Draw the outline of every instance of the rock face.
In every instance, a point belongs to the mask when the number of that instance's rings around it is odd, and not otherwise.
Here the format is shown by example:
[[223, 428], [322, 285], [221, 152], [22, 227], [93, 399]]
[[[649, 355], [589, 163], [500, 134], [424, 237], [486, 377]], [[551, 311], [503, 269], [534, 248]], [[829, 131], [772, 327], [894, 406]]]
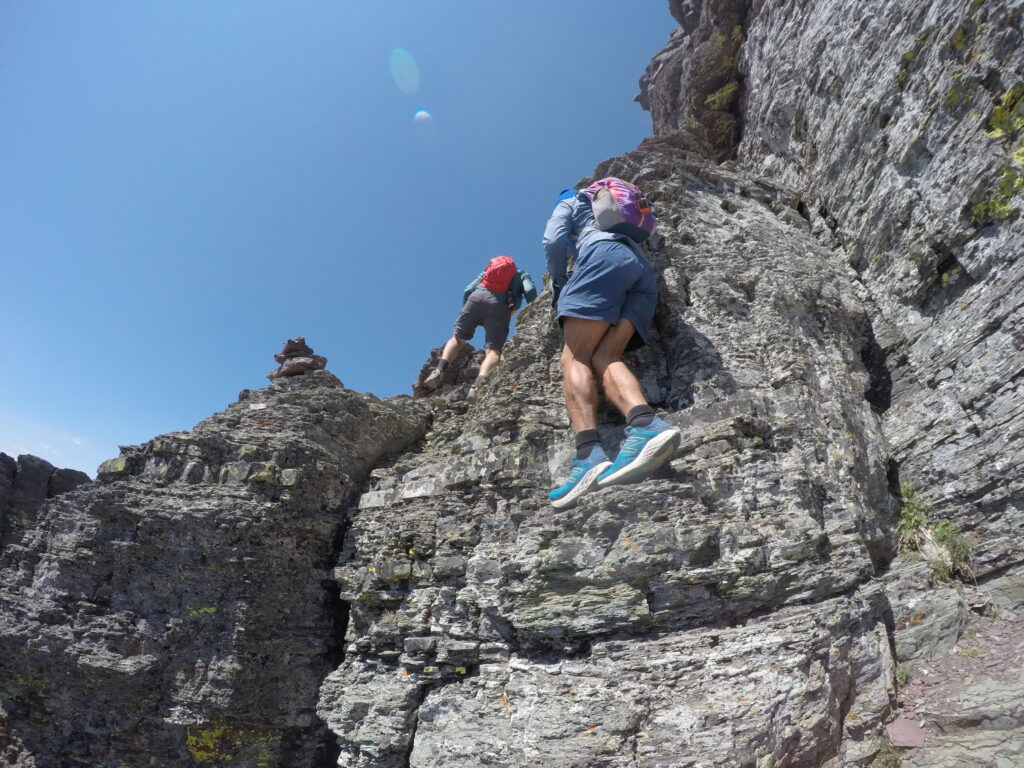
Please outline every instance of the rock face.
[[[873, 378], [861, 359], [872, 335], [869, 317], [852, 269], [815, 238], [792, 193], [735, 173], [671, 145], [654, 141], [597, 171], [637, 180], [661, 211], [662, 232], [652, 245], [652, 259], [664, 278], [655, 344], [632, 360], [653, 403], [685, 432], [683, 453], [646, 484], [591, 494], [574, 510], [554, 511], [543, 494], [567, 472], [570, 444], [557, 364], [560, 336], [544, 298], [525, 310], [506, 356], [467, 411], [437, 419], [426, 450], [378, 471], [356, 514], [336, 577], [351, 611], [345, 660], [323, 687], [319, 712], [340, 737], [342, 766], [475, 765], [625, 766], [640, 765], [855, 764], [873, 753], [876, 729], [894, 703], [887, 600], [871, 580], [891, 559], [889, 461], [879, 419], [867, 397]], [[622, 439], [621, 417], [605, 412], [603, 439], [610, 450]]]
[[391, 403], [347, 391], [325, 370], [275, 381], [268, 389], [243, 393], [238, 402], [192, 429], [127, 449], [100, 468], [100, 482], [63, 495], [46, 505], [20, 545], [9, 545], [0, 562], [0, 703], [0, 764], [43, 767], [63, 765], [220, 765], [331, 765], [336, 748], [314, 712], [319, 683], [338, 661], [347, 616], [334, 589], [324, 586], [344, 534], [344, 509], [357, 495], [366, 473], [382, 455], [403, 449], [423, 435], [426, 416], [406, 403]]
[[[975, 573], [982, 578], [1021, 561], [1024, 494], [1024, 396], [1021, 381], [1024, 322], [1024, 263], [1019, 258], [1024, 242], [1018, 211], [1024, 186], [1024, 41], [1021, 30], [1022, 3], [891, 1], [866, 5], [836, 0], [751, 4], [739, 23], [744, 37], [738, 60], [742, 130], [732, 148], [737, 167], [795, 190], [816, 238], [851, 265], [869, 306], [873, 336], [865, 361], [880, 377], [872, 393], [901, 479], [917, 487], [937, 513], [978, 536]], [[682, 24], [667, 49], [656, 57], [642, 84], [642, 99], [651, 105], [656, 134], [666, 136], [701, 119], [684, 96], [700, 86], [690, 70], [700, 37], [735, 20], [740, 4], [679, 0], [671, 8]]]
[[[654, 407], [685, 436], [676, 458], [645, 483], [591, 493], [571, 510], [553, 510], [544, 495], [566, 476], [572, 446], [559, 373], [560, 333], [545, 296], [523, 310], [501, 365], [477, 386], [477, 397], [381, 400], [348, 392], [324, 370], [276, 381], [187, 432], [128, 449], [101, 469], [100, 483], [51, 499], [0, 562], [0, 765], [254, 765], [404, 768], [544, 765], [551, 768], [756, 768], [894, 765], [884, 725], [935, 718], [914, 765], [957, 765], [969, 720], [939, 701], [916, 710], [905, 698], [906, 670], [968, 650], [972, 608], [994, 610], [1015, 628], [1024, 610], [1024, 408], [1021, 316], [1024, 60], [1020, 2], [671, 0], [680, 26], [642, 80], [641, 100], [652, 112], [656, 136], [594, 171], [634, 180], [654, 201], [660, 225], [648, 248], [661, 280], [654, 341], [628, 358]], [[940, 580], [928, 565], [895, 558], [900, 486], [912, 486], [934, 523], [943, 518], [970, 540], [978, 594]], [[991, 673], [995, 694], [979, 689], [969, 708], [986, 726], [970, 743], [974, 766], [1003, 766], [1023, 733], [1020, 675]], [[603, 447], [613, 454], [623, 436], [622, 416], [601, 405]], [[990, 617], [995, 632], [988, 647], [1020, 653]]]
[[86, 473], [75, 470], [57, 468], [43, 459], [29, 455], [21, 455], [16, 459], [0, 452], [0, 553], [4, 550], [9, 542], [19, 541], [25, 529], [31, 526], [37, 512], [44, 502], [90, 481]]
[[[457, 390], [461, 392], [468, 389], [478, 377], [480, 367], [484, 357], [484, 350], [477, 350], [470, 344], [466, 344], [458, 356], [450, 365], [444, 375], [441, 388], [437, 391], [443, 396], [448, 396]], [[411, 385], [414, 397], [426, 397], [436, 394], [423, 386], [423, 382], [426, 378], [436, 367], [441, 358], [443, 347], [439, 347], [432, 350], [429, 358], [422, 367], [416, 381]]]

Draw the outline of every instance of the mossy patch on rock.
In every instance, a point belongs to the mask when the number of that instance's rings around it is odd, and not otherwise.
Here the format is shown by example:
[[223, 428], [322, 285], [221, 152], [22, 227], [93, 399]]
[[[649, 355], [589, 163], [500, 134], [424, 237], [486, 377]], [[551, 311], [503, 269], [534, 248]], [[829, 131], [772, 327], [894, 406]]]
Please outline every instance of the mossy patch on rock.
[[1024, 128], [1024, 88], [1018, 85], [1007, 90], [1002, 97], [999, 104], [995, 106], [989, 116], [988, 122], [990, 129], [985, 135], [991, 138], [1014, 139]]
[[[199, 763], [216, 765], [249, 764], [261, 768], [268, 768], [272, 763], [270, 751], [275, 739], [266, 733], [255, 729], [243, 728], [230, 725], [223, 718], [217, 718], [204, 727], [188, 727], [186, 738], [186, 747], [190, 755]], [[243, 758], [244, 762], [240, 760], [236, 762], [235, 757]]]
[[733, 106], [739, 91], [739, 85], [738, 81], [734, 80], [705, 98], [705, 105], [712, 110], [728, 110]]

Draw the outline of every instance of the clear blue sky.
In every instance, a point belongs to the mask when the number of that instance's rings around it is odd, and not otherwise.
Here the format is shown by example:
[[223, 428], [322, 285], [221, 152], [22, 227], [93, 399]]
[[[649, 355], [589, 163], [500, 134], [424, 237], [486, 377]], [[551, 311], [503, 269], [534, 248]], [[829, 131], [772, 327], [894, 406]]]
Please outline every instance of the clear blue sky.
[[591, 172], [602, 159], [632, 150], [650, 131], [650, 118], [633, 100], [643, 70], [674, 28], [666, 0], [521, 0], [511, 3], [482, 0], [196, 0], [154, 1], [0, 0], [0, 332], [4, 341], [0, 385], [0, 452], [27, 453], [91, 473], [123, 445], [189, 427], [232, 402], [242, 388], [261, 388], [285, 339], [302, 334], [349, 388], [385, 396], [407, 393], [429, 351], [449, 337], [464, 287], [494, 254], [507, 253], [539, 280], [544, 273], [541, 232], [557, 192]]

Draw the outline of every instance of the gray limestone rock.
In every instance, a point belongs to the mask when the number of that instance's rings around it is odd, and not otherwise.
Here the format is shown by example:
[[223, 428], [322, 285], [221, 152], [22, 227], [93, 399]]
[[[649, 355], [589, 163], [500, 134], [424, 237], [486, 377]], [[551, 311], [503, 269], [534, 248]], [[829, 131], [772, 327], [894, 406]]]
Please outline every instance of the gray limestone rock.
[[986, 580], [980, 585], [982, 591], [987, 598], [991, 600], [997, 614], [1005, 618], [1019, 618], [1024, 617], [1024, 567], [1017, 566]]
[[895, 631], [894, 642], [898, 662], [910, 664], [926, 660], [937, 654], [947, 653], [953, 649], [961, 636], [968, 619], [968, 610], [966, 600], [954, 586], [935, 583], [930, 564], [922, 561], [912, 562], [899, 557], [882, 580], [891, 606]]
[[978, 578], [1020, 562], [1024, 556], [1024, 394], [1021, 390], [1024, 262], [1019, 258], [1024, 242], [1019, 213], [1024, 172], [1020, 157], [1024, 71], [1020, 2], [913, 2], [906, 0], [869, 4], [821, 0], [810, 3], [756, 3], [748, 20], [740, 67], [745, 76], [744, 133], [736, 154], [741, 166], [797, 189], [818, 237], [850, 261], [869, 302], [875, 343], [874, 365], [885, 368], [884, 429], [901, 482], [910, 483], [931, 506], [934, 519], [946, 518], [975, 539], [973, 571]]
[[412, 392], [415, 397], [423, 397], [430, 396], [440, 393], [441, 397], [450, 396], [460, 390], [465, 391], [470, 387], [479, 375], [480, 366], [484, 357], [484, 350], [477, 350], [470, 344], [466, 344], [457, 357], [450, 365], [444, 375], [441, 387], [437, 390], [430, 390], [423, 386], [424, 381], [436, 368], [441, 359], [443, 346], [431, 350], [430, 357], [423, 365], [416, 380], [412, 385]]
[[18, 541], [26, 528], [32, 524], [36, 514], [45, 501], [91, 481], [86, 473], [75, 470], [57, 468], [45, 460], [31, 455], [20, 455], [17, 460], [0, 452], [0, 553], [10, 543]]
[[[895, 554], [899, 487], [911, 485], [933, 524], [946, 519], [971, 542], [970, 574], [1014, 623], [1024, 551], [1024, 410], [1022, 328], [1024, 73], [1020, 2], [670, 0], [680, 26], [644, 76], [640, 99], [652, 112], [656, 136], [594, 170], [638, 183], [654, 203], [660, 228], [646, 246], [661, 288], [651, 344], [626, 358], [653, 406], [684, 435], [675, 459], [642, 484], [596, 491], [570, 510], [553, 510], [544, 494], [568, 473], [573, 442], [561, 395], [560, 331], [545, 296], [523, 309], [501, 365], [477, 386], [477, 398], [378, 399], [349, 392], [325, 370], [277, 380], [186, 432], [130, 447], [100, 469], [100, 483], [50, 499], [0, 559], [0, 765], [214, 764], [386, 768], [543, 765], [558, 768], [852, 768], [873, 763], [889, 720], [915, 712], [897, 688], [896, 666], [973, 658], [967, 594]], [[981, 764], [1002, 766], [1020, 738], [1020, 682], [993, 658], [960, 708], [920, 697], [946, 751], [911, 756], [920, 765], [952, 765], [968, 752]], [[613, 455], [623, 438], [623, 418], [604, 400], [598, 409], [602, 444]], [[0, 489], [10, 487], [9, 463], [0, 462]], [[995, 631], [991, 646], [1020, 654]]]
[[[501, 366], [483, 383], [474, 404], [437, 415], [423, 451], [376, 471], [359, 503], [334, 577], [350, 610], [344, 661], [323, 686], [319, 712], [339, 737], [342, 766], [504, 765], [613, 766], [649, 765], [864, 764], [877, 748], [877, 731], [891, 704], [893, 664], [884, 622], [889, 607], [881, 591], [866, 585], [892, 558], [891, 518], [894, 511], [881, 420], [866, 397], [871, 377], [860, 358], [870, 323], [851, 268], [814, 238], [789, 191], [740, 176], [674, 146], [654, 142], [597, 169], [636, 180], [656, 202], [663, 226], [650, 251], [663, 280], [654, 345], [630, 358], [653, 404], [685, 433], [680, 456], [643, 485], [600, 491], [569, 510], [552, 510], [544, 493], [565, 478], [571, 443], [560, 390], [558, 330], [544, 297], [525, 310]], [[622, 440], [622, 417], [603, 407], [601, 431], [609, 452]], [[718, 642], [724, 671], [710, 679], [701, 662]], [[795, 706], [783, 725], [778, 706], [784, 699]], [[365, 701], [369, 690], [380, 690], [387, 705]], [[567, 708], [566, 689], [586, 694]], [[742, 713], [745, 737], [734, 732]]]
[[968, 765], [979, 768], [1009, 768], [1019, 762], [1024, 742], [1024, 619], [979, 619], [972, 621], [954, 652], [936, 658], [916, 668], [913, 679], [901, 695], [904, 717], [922, 726], [925, 734], [924, 743], [907, 755], [902, 765], [926, 768], [957, 768]]
[[345, 390], [331, 373], [318, 371], [276, 381], [266, 390], [243, 392], [237, 403], [186, 432], [161, 436], [143, 445], [130, 447], [100, 468], [100, 482], [48, 501], [20, 543], [7, 547], [0, 568], [0, 764], [22, 766], [89, 765], [93, 766], [213, 764], [315, 766], [332, 759], [336, 749], [314, 712], [319, 684], [340, 657], [339, 639], [347, 616], [328, 577], [345, 525], [344, 508], [356, 498], [367, 472], [382, 455], [402, 450], [423, 435], [427, 416], [405, 400], [390, 402]]

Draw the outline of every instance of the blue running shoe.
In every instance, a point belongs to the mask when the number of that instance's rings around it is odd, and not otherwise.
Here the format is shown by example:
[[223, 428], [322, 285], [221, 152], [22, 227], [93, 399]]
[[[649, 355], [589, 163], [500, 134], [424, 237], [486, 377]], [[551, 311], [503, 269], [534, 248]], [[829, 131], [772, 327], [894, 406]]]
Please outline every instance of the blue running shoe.
[[579, 497], [591, 490], [599, 475], [612, 465], [610, 461], [600, 445], [595, 445], [587, 459], [573, 459], [571, 472], [567, 482], [547, 495], [553, 507], [560, 509], [573, 506]]
[[599, 487], [639, 482], [647, 478], [672, 457], [681, 442], [681, 432], [656, 416], [651, 424], [643, 428], [626, 427], [626, 437], [615, 461], [598, 479], [597, 483]]

